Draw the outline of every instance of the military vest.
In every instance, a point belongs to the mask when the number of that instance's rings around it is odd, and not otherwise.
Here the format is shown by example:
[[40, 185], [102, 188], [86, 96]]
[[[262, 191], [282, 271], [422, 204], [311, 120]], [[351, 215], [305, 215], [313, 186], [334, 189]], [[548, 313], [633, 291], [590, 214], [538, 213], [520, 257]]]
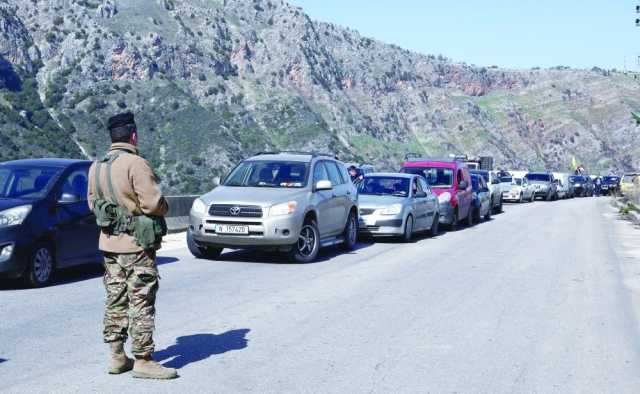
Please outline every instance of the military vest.
[[[123, 234], [131, 235], [135, 240], [136, 244], [145, 250], [152, 249], [161, 242], [162, 237], [167, 234], [166, 220], [162, 217], [138, 216], [131, 216], [126, 209], [119, 204], [115, 187], [112, 181], [112, 164], [122, 155], [130, 154], [126, 152], [120, 151], [119, 152], [108, 154], [103, 158], [95, 162], [95, 197], [92, 202], [97, 225], [104, 233], [115, 236]], [[106, 167], [106, 175], [109, 192], [111, 198], [107, 199], [104, 195], [101, 185], [100, 179], [103, 166]]]

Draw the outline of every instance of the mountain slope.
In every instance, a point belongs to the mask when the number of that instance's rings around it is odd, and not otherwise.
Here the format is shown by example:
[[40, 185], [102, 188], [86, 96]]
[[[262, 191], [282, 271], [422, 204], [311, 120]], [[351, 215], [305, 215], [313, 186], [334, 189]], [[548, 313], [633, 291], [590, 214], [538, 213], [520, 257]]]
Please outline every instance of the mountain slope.
[[[282, 149], [333, 151], [348, 160], [370, 161], [389, 169], [397, 168], [407, 151], [439, 156], [450, 153], [492, 154], [502, 167], [566, 169], [573, 155], [592, 168], [604, 170], [638, 167], [638, 129], [631, 121], [629, 112], [640, 107], [640, 84], [623, 74], [596, 69], [592, 71], [560, 69], [515, 71], [456, 64], [444, 58], [417, 54], [364, 37], [351, 30], [310, 20], [302, 10], [281, 1], [213, 0], [0, 0], [0, 87], [0, 142], [16, 147], [0, 159], [48, 154], [71, 156], [102, 154], [109, 142], [103, 123], [113, 113], [127, 109], [135, 112], [140, 126], [142, 152], [158, 167], [165, 187], [175, 193], [198, 192], [210, 188], [213, 177], [229, 170], [237, 161], [256, 151]], [[26, 94], [30, 100], [16, 98]]]

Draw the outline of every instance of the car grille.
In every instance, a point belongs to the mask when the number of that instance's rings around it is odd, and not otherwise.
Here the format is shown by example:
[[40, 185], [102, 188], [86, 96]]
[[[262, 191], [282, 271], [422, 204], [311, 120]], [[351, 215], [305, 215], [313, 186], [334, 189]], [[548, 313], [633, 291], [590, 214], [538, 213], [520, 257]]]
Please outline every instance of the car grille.
[[373, 214], [375, 211], [375, 209], [366, 209], [364, 208], [359, 210], [361, 216], [365, 216]]
[[263, 212], [262, 207], [258, 206], [234, 205], [229, 205], [215, 204], [210, 207], [209, 211], [209, 215], [213, 216], [224, 217], [256, 218], [263, 218]]

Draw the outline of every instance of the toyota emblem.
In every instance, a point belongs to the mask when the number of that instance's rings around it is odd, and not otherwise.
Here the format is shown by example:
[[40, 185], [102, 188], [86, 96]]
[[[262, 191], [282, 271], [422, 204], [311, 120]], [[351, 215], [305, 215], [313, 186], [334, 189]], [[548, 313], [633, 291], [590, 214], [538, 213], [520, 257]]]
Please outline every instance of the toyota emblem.
[[236, 216], [240, 215], [241, 211], [241, 208], [236, 206], [231, 208], [230, 209], [229, 211], [232, 216]]

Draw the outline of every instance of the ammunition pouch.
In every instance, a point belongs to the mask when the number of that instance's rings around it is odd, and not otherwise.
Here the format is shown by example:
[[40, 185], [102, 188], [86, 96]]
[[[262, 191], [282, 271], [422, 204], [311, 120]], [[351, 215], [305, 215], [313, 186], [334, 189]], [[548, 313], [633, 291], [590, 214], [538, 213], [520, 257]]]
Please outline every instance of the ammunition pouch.
[[[139, 216], [131, 216], [126, 209], [120, 206], [117, 202], [117, 197], [111, 177], [111, 164], [120, 156], [119, 152], [118, 154], [106, 156], [103, 160], [96, 162], [95, 180], [96, 192], [96, 198], [93, 199], [92, 203], [97, 225], [105, 234], [116, 236], [123, 234], [131, 235], [138, 246], [145, 250], [155, 249], [161, 243], [162, 237], [168, 233], [165, 219], [163, 217]], [[112, 200], [106, 199], [103, 194], [100, 184], [100, 178], [101, 166], [104, 164], [107, 168], [107, 180]]]

